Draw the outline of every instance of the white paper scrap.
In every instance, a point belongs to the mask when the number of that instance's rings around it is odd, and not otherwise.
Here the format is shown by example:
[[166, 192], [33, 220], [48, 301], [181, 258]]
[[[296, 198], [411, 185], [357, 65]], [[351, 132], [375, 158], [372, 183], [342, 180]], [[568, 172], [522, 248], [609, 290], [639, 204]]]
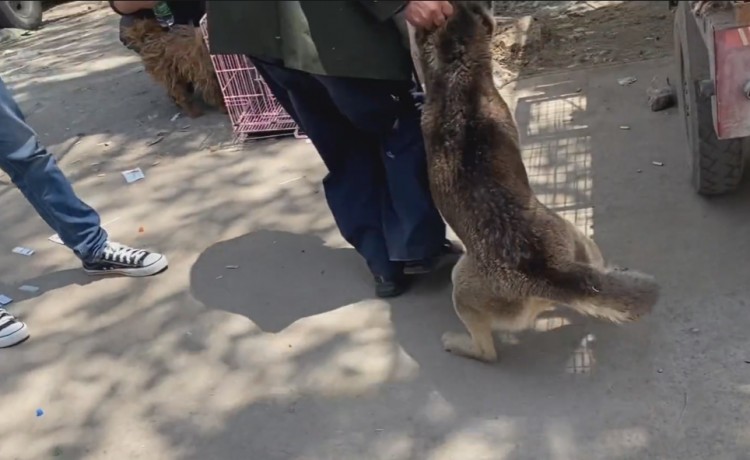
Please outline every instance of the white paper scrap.
[[145, 176], [143, 172], [139, 167], [134, 169], [121, 172], [128, 184], [133, 183], [140, 180], [145, 179]]
[[13, 252], [20, 255], [29, 256], [33, 255], [35, 251], [29, 248], [21, 247], [16, 247], [11, 251]]

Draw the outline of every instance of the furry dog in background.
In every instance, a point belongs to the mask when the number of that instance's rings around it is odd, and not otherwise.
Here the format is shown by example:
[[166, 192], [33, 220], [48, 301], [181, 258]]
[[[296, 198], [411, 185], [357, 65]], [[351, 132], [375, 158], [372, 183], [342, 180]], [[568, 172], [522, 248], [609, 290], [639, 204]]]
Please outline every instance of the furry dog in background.
[[142, 19], [137, 21], [123, 33], [142, 58], [146, 72], [165, 87], [169, 95], [180, 108], [190, 117], [198, 117], [203, 113], [193, 100], [193, 90], [201, 95], [204, 102], [225, 112], [226, 110], [222, 94], [207, 47], [201, 37], [198, 29], [191, 26], [174, 26], [168, 31], [163, 30], [155, 19]]
[[456, 2], [453, 16], [442, 26], [432, 31], [419, 30], [415, 36], [425, 77], [426, 93], [422, 124], [426, 144], [431, 191], [438, 209], [464, 244], [466, 252], [453, 269], [453, 301], [456, 312], [471, 335], [447, 333], [442, 336], [445, 349], [460, 355], [486, 361], [494, 361], [497, 357], [492, 332], [493, 328], [509, 331], [530, 328], [539, 314], [561, 303], [583, 314], [619, 323], [633, 320], [651, 310], [659, 297], [659, 285], [649, 276], [635, 271], [606, 267], [598, 246], [569, 222], [542, 204], [533, 192], [522, 160], [518, 130], [510, 110], [495, 86], [492, 73], [491, 41], [495, 24], [485, 2]]

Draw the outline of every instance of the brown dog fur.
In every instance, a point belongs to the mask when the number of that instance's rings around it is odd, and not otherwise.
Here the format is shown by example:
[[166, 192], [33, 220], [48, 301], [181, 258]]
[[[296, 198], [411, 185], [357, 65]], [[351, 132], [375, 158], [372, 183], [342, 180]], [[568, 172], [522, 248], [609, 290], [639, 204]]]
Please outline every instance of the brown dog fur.
[[422, 124], [426, 143], [431, 190], [438, 209], [465, 245], [466, 252], [453, 269], [453, 307], [471, 335], [447, 333], [443, 336], [444, 347], [453, 353], [485, 361], [494, 361], [497, 357], [492, 330], [520, 330], [531, 326], [538, 315], [558, 304], [567, 305], [581, 313], [618, 323], [633, 320], [650, 311], [658, 299], [659, 287], [650, 276], [633, 271], [606, 268], [598, 246], [574, 226], [538, 201], [531, 188], [520, 152], [518, 131], [510, 110], [493, 83], [490, 44], [495, 27], [492, 15], [481, 2], [454, 2], [455, 13], [445, 25], [433, 31], [418, 31], [416, 40], [425, 77], [426, 95]]
[[222, 94], [208, 50], [199, 33], [199, 29], [183, 25], [173, 26], [170, 31], [164, 31], [154, 19], [143, 19], [137, 21], [125, 31], [125, 36], [137, 50], [142, 59], [146, 72], [167, 89], [169, 95], [180, 108], [190, 117], [198, 117], [203, 113], [192, 99], [189, 89], [189, 83], [200, 94], [206, 103], [221, 110], [226, 111]]

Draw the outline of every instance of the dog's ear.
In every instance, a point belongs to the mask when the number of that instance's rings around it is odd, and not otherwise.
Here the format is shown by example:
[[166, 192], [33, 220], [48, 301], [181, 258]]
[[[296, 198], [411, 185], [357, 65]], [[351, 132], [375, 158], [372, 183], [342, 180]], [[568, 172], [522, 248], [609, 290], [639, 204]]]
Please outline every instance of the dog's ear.
[[457, 14], [465, 14], [480, 22], [483, 31], [488, 36], [493, 36], [495, 29], [495, 23], [491, 1], [470, 1], [455, 1], [451, 2]]
[[469, 2], [471, 11], [478, 17], [487, 35], [493, 36], [496, 26], [494, 18], [494, 14], [491, 1], [473, 1]]

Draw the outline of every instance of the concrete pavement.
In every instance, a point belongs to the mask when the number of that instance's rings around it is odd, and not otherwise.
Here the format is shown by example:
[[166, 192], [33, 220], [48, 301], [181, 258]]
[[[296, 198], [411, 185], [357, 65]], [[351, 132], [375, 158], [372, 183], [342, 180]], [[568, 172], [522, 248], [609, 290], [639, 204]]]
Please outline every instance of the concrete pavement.
[[[652, 76], [669, 73], [670, 61], [654, 61], [521, 80], [509, 90], [522, 135], [529, 177], [543, 200], [590, 232], [611, 261], [655, 274], [663, 284], [663, 299], [653, 315], [636, 324], [618, 328], [563, 312], [538, 323], [538, 330], [504, 339], [500, 363], [490, 367], [444, 353], [439, 335], [461, 327], [451, 308], [447, 271], [428, 278], [407, 295], [391, 301], [375, 300], [366, 268], [337, 233], [319, 188], [324, 169], [310, 145], [300, 140], [262, 141], [239, 148], [228, 146], [229, 126], [218, 113], [198, 120], [170, 120], [176, 109], [140, 69], [137, 59], [116, 42], [116, 18], [103, 9], [51, 25], [30, 42], [1, 57], [0, 73], [17, 93], [44, 141], [57, 153], [80, 195], [100, 210], [114, 239], [163, 251], [171, 257], [170, 271], [151, 279], [87, 279], [70, 252], [46, 240], [51, 233], [4, 176], [0, 176], [0, 292], [15, 298], [9, 309], [29, 323], [33, 339], [18, 348], [0, 351], [0, 459], [147, 459], [152, 460], [493, 459], [750, 459], [750, 342], [748, 335], [750, 192], [746, 187], [731, 198], [707, 201], [694, 195], [689, 185], [683, 135], [676, 110], [652, 114], [646, 106], [645, 89]], [[127, 186], [118, 172], [140, 165], [147, 179]], [[38, 251], [29, 259], [10, 253], [19, 244]], [[17, 291], [23, 283], [41, 287], [36, 295]], [[624, 88], [615, 80], [630, 74], [639, 80]], [[162, 142], [148, 146], [158, 131], [169, 133]]]

